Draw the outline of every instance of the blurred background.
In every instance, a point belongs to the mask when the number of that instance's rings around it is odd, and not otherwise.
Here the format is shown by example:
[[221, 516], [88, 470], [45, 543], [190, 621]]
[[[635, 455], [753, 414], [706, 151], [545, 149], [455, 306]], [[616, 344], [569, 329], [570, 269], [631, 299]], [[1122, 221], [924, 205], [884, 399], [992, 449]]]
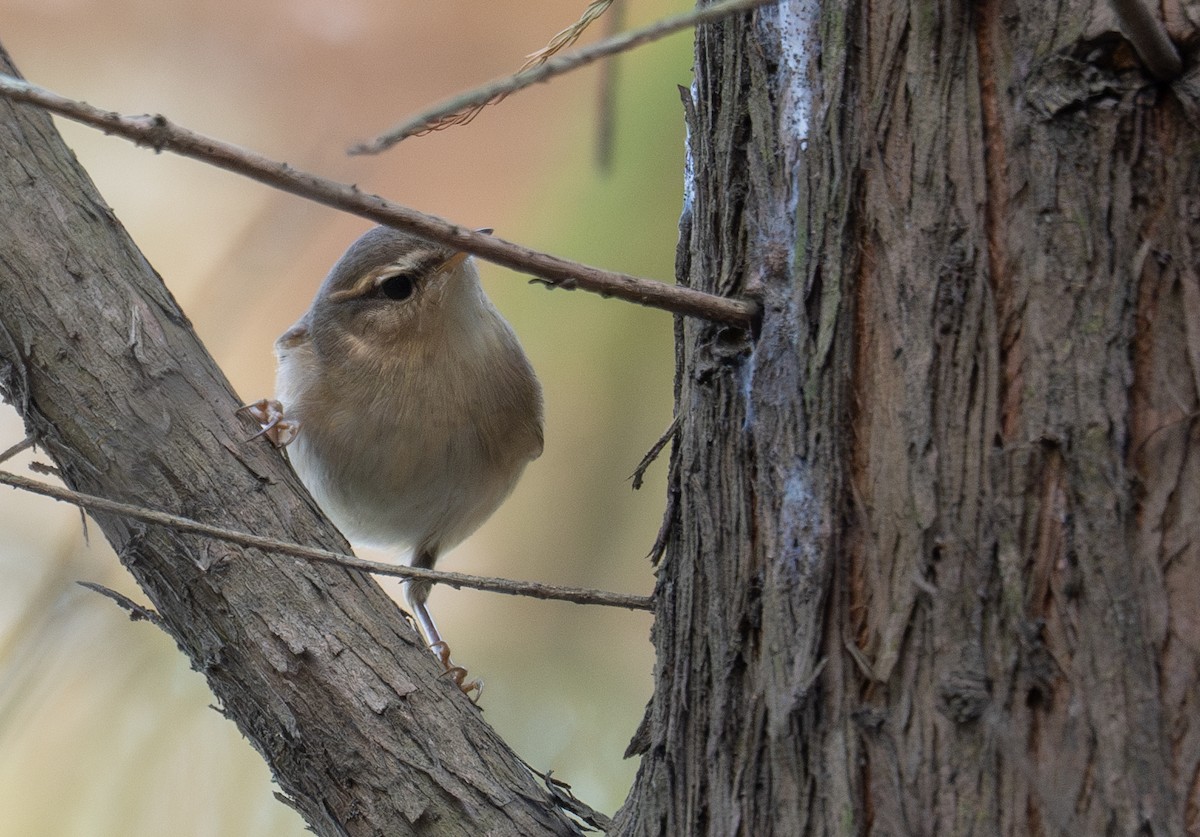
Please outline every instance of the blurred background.
[[[189, 127], [413, 206], [568, 258], [659, 279], [671, 278], [682, 180], [682, 117], [676, 86], [691, 83], [691, 36], [684, 32], [623, 57], [617, 67], [615, 142], [611, 169], [603, 174], [595, 163], [599, 74], [595, 66], [515, 95], [466, 126], [407, 141], [383, 156], [348, 158], [343, 149], [435, 101], [510, 71], [581, 14], [588, 2], [385, 2], [381, 0], [271, 0], [237, 4], [212, 0], [0, 0], [0, 40], [28, 79], [66, 95], [125, 113], [160, 112]], [[211, 709], [212, 694], [165, 635], [75, 582], [96, 581], [144, 601], [97, 530], [70, 507], [0, 488], [0, 835], [301, 835], [302, 819], [274, 799], [269, 771], [234, 726]], [[546, 450], [493, 520], [439, 564], [448, 569], [642, 593], [653, 589], [649, 551], [664, 508], [664, 461], [652, 466], [644, 489], [632, 492], [628, 476], [671, 420], [671, 317], [580, 292], [547, 291], [504, 269], [484, 264], [484, 286], [517, 331], [545, 385]], [[60, 130], [246, 401], [272, 394], [274, 339], [302, 313], [329, 266], [368, 223], [191, 161], [138, 148], [61, 120]], [[648, 615], [439, 588], [430, 603], [459, 660], [487, 682], [485, 716], [530, 764], [571, 784], [581, 799], [610, 814], [623, 800], [637, 765], [621, 758], [652, 689]], [[626, 28], [689, 7], [684, 0], [623, 0]], [[0, 451], [24, 435], [13, 410], [0, 407]], [[26, 474], [37, 453], [21, 455], [0, 467]], [[602, 18], [582, 40], [596, 40], [606, 25]], [[395, 557], [360, 549], [363, 556], [386, 561]], [[380, 582], [396, 597], [398, 582]]]

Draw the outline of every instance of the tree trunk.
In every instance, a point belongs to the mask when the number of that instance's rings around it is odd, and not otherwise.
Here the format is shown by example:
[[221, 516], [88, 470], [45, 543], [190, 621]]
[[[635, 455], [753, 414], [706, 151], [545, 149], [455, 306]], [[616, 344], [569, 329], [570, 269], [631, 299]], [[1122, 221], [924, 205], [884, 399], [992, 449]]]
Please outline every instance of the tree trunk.
[[679, 279], [704, 290], [761, 297], [762, 325], [752, 339], [693, 321], [681, 326], [671, 535], [658, 570], [656, 691], [634, 748], [646, 755], [618, 823], [619, 834], [1181, 834], [1199, 829], [1200, 704], [1200, 455], [1196, 441], [1200, 384], [1200, 147], [1195, 142], [1195, 74], [1166, 87], [1151, 84], [1104, 7], [1064, 3], [814, 4], [797, 0], [700, 33], [689, 120], [691, 172]]
[[[656, 692], [633, 747], [644, 761], [614, 830], [622, 834], [1182, 834], [1200, 827], [1199, 621], [1192, 617], [1200, 587], [1200, 270], [1196, 75], [1162, 86], [1151, 84], [1102, 6], [1039, 2], [848, 5], [789, 1], [699, 32], [679, 280], [700, 289], [761, 299], [762, 322], [751, 336], [690, 319], [678, 324], [677, 412], [667, 546], [658, 568]], [[104, 528], [180, 643], [320, 833], [563, 833], [572, 827], [437, 671], [377, 587], [360, 577], [99, 517]], [[168, 295], [64, 154], [45, 117], [6, 107], [0, 229], [0, 383], [72, 486], [238, 528], [340, 546], [276, 458], [230, 417], [235, 401]]]
[[[363, 574], [264, 553], [99, 513], [95, 517], [123, 563], [147, 592], [165, 628], [207, 679], [223, 710], [262, 753], [290, 802], [321, 835], [482, 834], [570, 834], [578, 830], [437, 665], [393, 602]], [[72, 488], [238, 530], [343, 551], [349, 548], [319, 513], [283, 460], [262, 440], [247, 442], [255, 426], [234, 414], [238, 401], [165, 287], [112, 216], [44, 113], [0, 100], [0, 392], [21, 412], [29, 432]], [[1, 49], [0, 69], [16, 73]]]

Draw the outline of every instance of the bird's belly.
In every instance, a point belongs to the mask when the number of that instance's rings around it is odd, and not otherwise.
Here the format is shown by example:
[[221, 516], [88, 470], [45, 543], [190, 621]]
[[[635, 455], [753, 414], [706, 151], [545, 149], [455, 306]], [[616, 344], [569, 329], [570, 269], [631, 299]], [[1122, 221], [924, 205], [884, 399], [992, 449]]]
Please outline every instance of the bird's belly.
[[443, 427], [431, 434], [428, 417], [393, 416], [384, 427], [346, 429], [317, 417], [301, 417], [301, 431], [288, 450], [296, 471], [325, 512], [350, 540], [372, 546], [448, 550], [470, 534], [496, 509], [514, 486], [527, 460], [501, 461], [484, 449], [470, 424]]

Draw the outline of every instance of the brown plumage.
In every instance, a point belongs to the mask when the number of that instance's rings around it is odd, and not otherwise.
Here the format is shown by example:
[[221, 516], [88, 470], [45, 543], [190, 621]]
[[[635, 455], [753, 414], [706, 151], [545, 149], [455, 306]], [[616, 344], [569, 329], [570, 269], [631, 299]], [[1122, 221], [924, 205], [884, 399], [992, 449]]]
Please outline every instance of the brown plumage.
[[[286, 444], [294, 469], [325, 512], [352, 541], [379, 547], [412, 548], [414, 566], [432, 567], [439, 556], [474, 532], [510, 493], [527, 464], [543, 451], [541, 387], [512, 329], [485, 296], [472, 260], [450, 249], [382, 226], [361, 236], [334, 265], [305, 315], [277, 341], [277, 404], [260, 402], [256, 418], [276, 420], [268, 434], [278, 444]], [[408, 583], [405, 593], [426, 639], [461, 684], [465, 672], [450, 664], [448, 651], [426, 609], [428, 585]]]

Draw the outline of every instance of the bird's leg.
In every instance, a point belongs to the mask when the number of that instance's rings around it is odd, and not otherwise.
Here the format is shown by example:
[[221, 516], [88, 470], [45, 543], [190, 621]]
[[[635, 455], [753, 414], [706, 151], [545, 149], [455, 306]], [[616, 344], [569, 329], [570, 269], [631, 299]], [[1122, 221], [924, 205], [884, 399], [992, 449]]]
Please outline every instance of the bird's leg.
[[283, 406], [279, 401], [271, 399], [261, 399], [240, 407], [236, 412], [246, 414], [260, 424], [261, 430], [252, 436], [247, 441], [264, 436], [277, 448], [285, 447], [295, 439], [300, 429], [300, 421], [285, 418]]
[[[449, 646], [443, 639], [428, 609], [426, 603], [430, 590], [430, 584], [424, 581], [408, 580], [404, 585], [405, 596], [420, 632], [430, 649], [442, 664], [445, 672], [463, 692], [477, 702], [482, 693], [484, 683], [478, 679], [466, 680], [468, 673], [466, 669], [453, 663]], [[419, 556], [417, 566], [425, 565], [424, 556]], [[428, 560], [428, 564], [432, 564], [432, 560]]]

